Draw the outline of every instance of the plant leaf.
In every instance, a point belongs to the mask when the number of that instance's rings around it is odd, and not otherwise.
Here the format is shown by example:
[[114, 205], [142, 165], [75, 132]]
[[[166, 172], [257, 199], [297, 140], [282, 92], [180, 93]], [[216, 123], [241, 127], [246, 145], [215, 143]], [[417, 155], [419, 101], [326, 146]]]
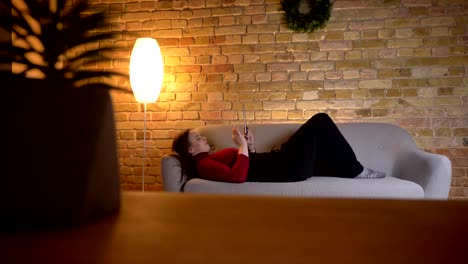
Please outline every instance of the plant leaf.
[[[31, 70], [37, 70], [43, 73], [48, 81], [60, 84], [74, 84], [81, 81], [85, 83], [97, 81], [103, 78], [110, 78], [116, 76], [128, 77], [128, 74], [97, 69], [93, 70], [82, 69], [82, 67], [94, 63], [107, 62], [113, 59], [108, 56], [112, 51], [112, 47], [99, 47], [99, 42], [105, 40], [111, 41], [123, 33], [117, 32], [100, 31], [106, 22], [106, 12], [92, 12], [89, 8], [91, 4], [86, 0], [73, 0], [69, 6], [70, 0], [56, 0], [56, 9], [51, 11], [51, 0], [23, 0], [27, 7], [25, 10], [13, 1], [12, 7], [13, 13], [11, 19], [1, 19], [0, 26], [15, 34], [17, 39], [27, 43], [30, 47], [13, 47], [11, 43], [0, 43], [0, 62], [2, 66], [1, 75], [13, 75], [26, 78], [25, 73]], [[3, 69], [9, 69], [3, 66], [13, 62], [24, 65], [25, 69], [21, 72], [13, 73]], [[30, 61], [28, 55], [31, 51], [41, 56], [39, 64]], [[96, 43], [96, 48], [90, 50], [88, 45], [83, 53], [72, 49], [83, 50], [83, 45]], [[31, 36], [40, 41], [40, 45], [32, 45]], [[55, 66], [63, 59], [63, 68]], [[35, 26], [40, 26], [40, 30], [36, 30]], [[37, 21], [30, 23], [31, 18]], [[98, 84], [102, 87], [109, 86]]]
[[81, 86], [79, 87], [82, 89], [100, 89], [111, 90], [115, 90], [120, 91], [126, 93], [133, 93], [130, 90], [111, 85], [106, 83], [88, 83]]
[[96, 70], [98, 71], [92, 70], [82, 70], [80, 71], [75, 72], [75, 76], [72, 78], [76, 80], [76, 81], [86, 79], [101, 77], [108, 77], [119, 76], [126, 77], [129, 75], [127, 74], [122, 73], [118, 72], [108, 71]]

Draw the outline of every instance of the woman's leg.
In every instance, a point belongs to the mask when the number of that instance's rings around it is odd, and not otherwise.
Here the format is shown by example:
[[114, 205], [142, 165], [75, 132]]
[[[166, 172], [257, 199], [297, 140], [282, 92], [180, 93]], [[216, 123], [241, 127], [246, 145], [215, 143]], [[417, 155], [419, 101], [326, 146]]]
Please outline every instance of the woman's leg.
[[280, 156], [284, 163], [284, 172], [291, 181], [303, 180], [312, 176], [329, 176], [336, 177], [353, 178], [363, 171], [363, 167], [356, 157], [354, 152], [331, 118], [326, 114], [320, 113], [313, 116], [296, 131], [287, 142], [282, 145], [279, 151]]

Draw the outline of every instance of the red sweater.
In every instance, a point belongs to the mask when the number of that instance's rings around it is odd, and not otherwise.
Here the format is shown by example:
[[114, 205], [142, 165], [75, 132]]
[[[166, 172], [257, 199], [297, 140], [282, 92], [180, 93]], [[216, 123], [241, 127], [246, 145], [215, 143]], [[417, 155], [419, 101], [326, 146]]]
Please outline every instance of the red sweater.
[[249, 158], [242, 154], [238, 154], [238, 149], [232, 148], [227, 148], [211, 154], [207, 152], [197, 154], [194, 157], [196, 161], [196, 170], [200, 178], [208, 180], [235, 183], [242, 183], [246, 181], [249, 167]]

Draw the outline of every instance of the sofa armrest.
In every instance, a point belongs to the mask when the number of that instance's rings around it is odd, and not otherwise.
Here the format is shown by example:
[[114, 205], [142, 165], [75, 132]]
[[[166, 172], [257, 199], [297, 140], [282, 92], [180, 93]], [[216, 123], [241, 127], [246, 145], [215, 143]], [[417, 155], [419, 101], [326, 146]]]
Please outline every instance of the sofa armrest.
[[170, 155], [163, 155], [161, 162], [161, 173], [163, 184], [163, 190], [170, 192], [179, 192], [183, 181], [181, 181], [181, 168], [180, 163], [178, 159]]
[[412, 150], [402, 153], [398, 158], [395, 165], [393, 175], [398, 178], [414, 182], [420, 185], [424, 190], [424, 195], [426, 199], [448, 199], [451, 182], [451, 162], [446, 156], [427, 152], [419, 149], [412, 149]]

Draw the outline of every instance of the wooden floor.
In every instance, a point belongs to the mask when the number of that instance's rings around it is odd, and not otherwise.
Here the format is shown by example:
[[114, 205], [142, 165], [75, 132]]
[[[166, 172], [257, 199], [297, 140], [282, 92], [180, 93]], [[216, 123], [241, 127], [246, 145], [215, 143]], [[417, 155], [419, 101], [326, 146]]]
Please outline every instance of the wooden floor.
[[238, 263], [242, 264], [255, 263], [407, 263], [448, 263], [468, 263], [468, 201], [387, 200], [284, 198], [201, 195], [169, 193], [150, 193], [124, 192], [122, 196], [122, 206], [120, 214], [74, 229], [21, 234], [0, 235], [0, 263], [104, 263], [108, 264], [131, 263]]

